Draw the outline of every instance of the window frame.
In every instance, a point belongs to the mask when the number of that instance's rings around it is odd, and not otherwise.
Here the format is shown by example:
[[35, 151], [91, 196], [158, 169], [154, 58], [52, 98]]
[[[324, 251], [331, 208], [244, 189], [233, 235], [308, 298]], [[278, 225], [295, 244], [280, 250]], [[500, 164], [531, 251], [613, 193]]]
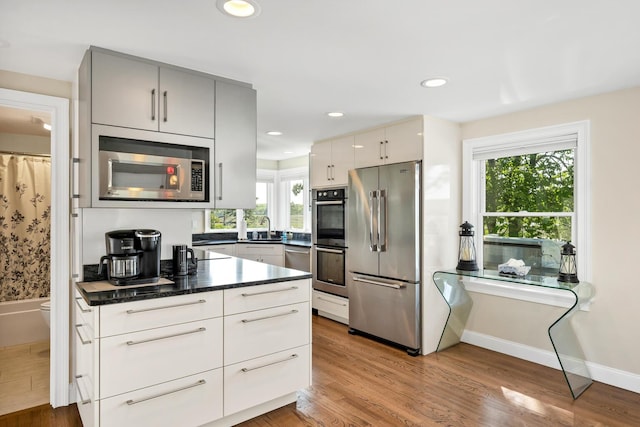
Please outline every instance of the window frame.
[[[553, 141], [564, 136], [575, 134], [576, 138], [574, 161], [574, 201], [575, 225], [572, 229], [572, 242], [576, 247], [576, 261], [579, 279], [586, 281], [591, 281], [591, 251], [590, 220], [591, 215], [590, 186], [591, 169], [590, 154], [590, 120], [576, 122], [478, 138], [463, 140], [462, 157], [463, 167], [462, 186], [463, 194], [462, 207], [463, 221], [467, 220], [478, 227], [482, 224], [484, 180], [482, 174], [484, 169], [482, 160], [474, 160], [474, 154], [488, 151], [509, 152], [531, 147], [538, 148], [542, 151], [550, 151], [554, 146]], [[477, 265], [483, 265], [483, 250], [477, 250]], [[481, 244], [482, 234], [479, 232], [476, 237], [476, 246]]]
[[[296, 167], [279, 171], [278, 184], [278, 192], [279, 196], [278, 205], [281, 209], [278, 224], [282, 225], [283, 230], [300, 232], [305, 233], [310, 232], [311, 228], [310, 195], [310, 186], [309, 171], [308, 167]], [[289, 205], [291, 200], [290, 192], [287, 183], [296, 180], [302, 180], [304, 185], [303, 198], [303, 229], [291, 229]]]

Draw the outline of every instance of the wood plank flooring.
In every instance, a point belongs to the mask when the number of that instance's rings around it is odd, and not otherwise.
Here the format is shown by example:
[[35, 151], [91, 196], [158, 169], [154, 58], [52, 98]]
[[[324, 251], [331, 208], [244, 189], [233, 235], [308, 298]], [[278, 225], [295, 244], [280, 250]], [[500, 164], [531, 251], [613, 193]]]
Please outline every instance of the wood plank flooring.
[[[291, 426], [546, 426], [640, 426], [640, 395], [596, 382], [577, 400], [572, 399], [561, 372], [553, 369], [462, 343], [441, 353], [412, 358], [403, 351], [360, 336], [348, 335], [346, 326], [314, 315], [313, 320], [313, 386], [299, 392], [297, 402], [242, 423], [241, 427]], [[46, 407], [35, 408], [31, 416], [27, 410], [20, 413], [23, 421], [12, 415], [0, 416], [0, 427], [33, 426], [75, 427], [80, 425], [76, 406], [54, 410]]]

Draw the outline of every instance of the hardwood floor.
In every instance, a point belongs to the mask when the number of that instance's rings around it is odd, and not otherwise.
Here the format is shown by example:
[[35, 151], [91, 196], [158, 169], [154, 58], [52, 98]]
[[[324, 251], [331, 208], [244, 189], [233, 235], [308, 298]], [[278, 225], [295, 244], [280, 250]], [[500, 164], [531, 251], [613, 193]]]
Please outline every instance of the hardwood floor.
[[[560, 371], [462, 343], [441, 353], [412, 358], [403, 351], [361, 336], [348, 335], [346, 326], [314, 315], [313, 320], [313, 386], [299, 392], [297, 402], [242, 423], [241, 427], [288, 426], [595, 426], [640, 426], [640, 395], [600, 383], [595, 383], [577, 400], [573, 400]], [[30, 411], [0, 417], [0, 427], [29, 426], [80, 426], [76, 406], [54, 410], [47, 407], [35, 408], [30, 416]]]
[[50, 352], [50, 341], [43, 341], [0, 348], [0, 415], [10, 413], [44, 404], [49, 402]]

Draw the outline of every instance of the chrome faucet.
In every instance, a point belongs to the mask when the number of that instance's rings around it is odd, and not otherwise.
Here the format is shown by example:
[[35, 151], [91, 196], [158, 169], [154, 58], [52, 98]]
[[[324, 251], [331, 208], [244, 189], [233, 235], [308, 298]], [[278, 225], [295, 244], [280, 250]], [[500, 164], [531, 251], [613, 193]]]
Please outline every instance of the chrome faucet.
[[267, 221], [268, 225], [268, 229], [266, 238], [269, 239], [270, 239], [272, 235], [271, 228], [271, 221], [269, 217], [265, 215], [262, 220], [260, 224], [264, 224], [265, 220]]

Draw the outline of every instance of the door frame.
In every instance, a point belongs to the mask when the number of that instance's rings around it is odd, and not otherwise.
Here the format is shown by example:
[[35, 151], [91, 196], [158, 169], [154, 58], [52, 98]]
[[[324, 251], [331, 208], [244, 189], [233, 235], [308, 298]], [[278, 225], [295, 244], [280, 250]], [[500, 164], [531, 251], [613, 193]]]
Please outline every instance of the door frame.
[[10, 107], [50, 113], [51, 119], [51, 206], [51, 312], [50, 347], [50, 403], [54, 408], [69, 405], [70, 387], [69, 364], [70, 344], [69, 334], [70, 268], [70, 228], [69, 221], [70, 189], [69, 171], [70, 157], [70, 131], [69, 120], [70, 112], [68, 99], [0, 88], [0, 105]]

